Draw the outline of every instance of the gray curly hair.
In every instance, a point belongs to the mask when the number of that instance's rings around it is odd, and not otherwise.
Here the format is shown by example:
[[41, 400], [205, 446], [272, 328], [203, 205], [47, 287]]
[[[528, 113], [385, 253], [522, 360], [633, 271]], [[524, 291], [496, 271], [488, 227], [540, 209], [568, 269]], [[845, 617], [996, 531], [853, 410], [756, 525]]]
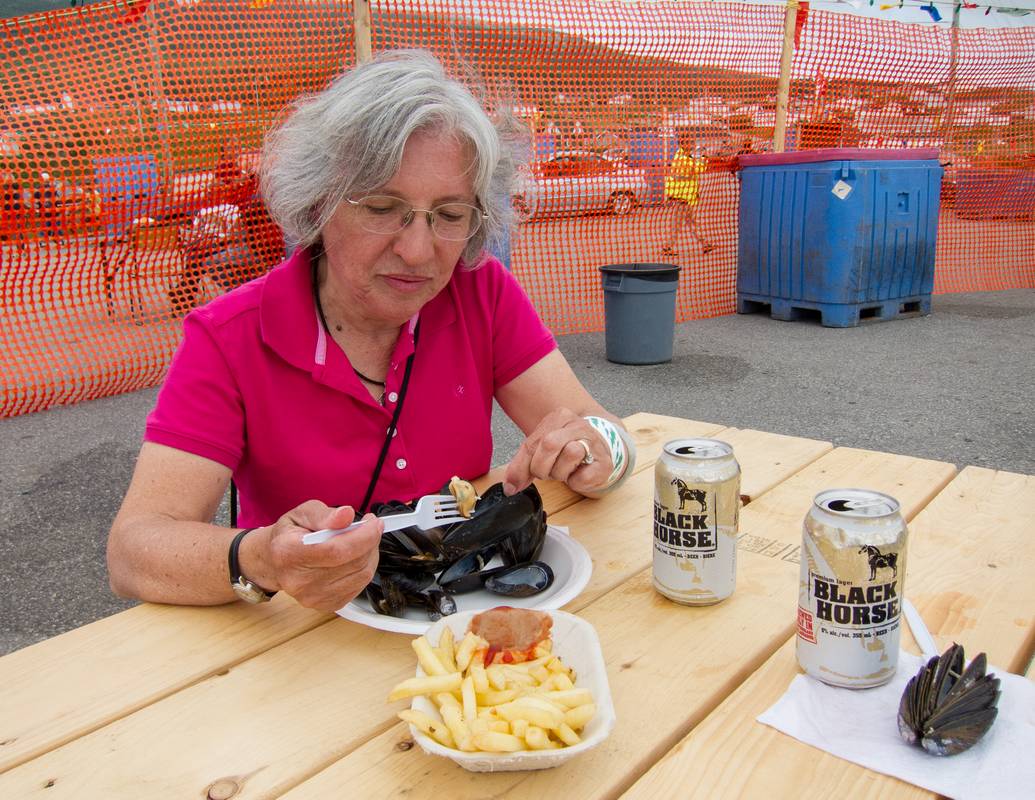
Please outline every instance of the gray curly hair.
[[418, 50], [389, 50], [336, 78], [323, 92], [296, 100], [282, 123], [267, 134], [263, 147], [260, 174], [261, 192], [270, 213], [289, 238], [303, 247], [319, 242], [323, 228], [344, 198], [368, 193], [387, 183], [399, 168], [405, 144], [415, 132], [430, 129], [454, 134], [471, 145], [474, 155], [472, 173], [475, 195], [488, 218], [464, 249], [461, 260], [472, 269], [483, 263], [485, 249], [504, 241], [513, 218], [510, 197], [518, 166], [527, 159], [528, 134], [505, 107], [497, 108], [495, 123], [466, 86], [448, 76], [440, 62], [427, 52]]

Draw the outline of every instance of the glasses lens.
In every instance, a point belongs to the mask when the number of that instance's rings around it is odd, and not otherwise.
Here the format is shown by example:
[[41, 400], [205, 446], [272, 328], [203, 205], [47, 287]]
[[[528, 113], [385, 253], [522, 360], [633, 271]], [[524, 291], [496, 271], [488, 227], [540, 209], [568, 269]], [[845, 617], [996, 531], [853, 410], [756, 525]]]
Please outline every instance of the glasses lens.
[[[349, 201], [353, 206], [362, 227], [369, 232], [385, 235], [391, 235], [399, 232], [412, 220], [412, 212], [429, 213], [422, 209], [417, 209], [399, 198], [385, 195], [371, 195], [356, 201]], [[475, 235], [483, 223], [483, 213], [478, 207], [464, 203], [445, 203], [430, 211], [432, 231], [440, 238], [452, 241], [466, 241]]]
[[462, 203], [448, 203], [436, 207], [433, 211], [433, 231], [441, 238], [453, 241], [463, 241], [472, 237], [480, 227], [482, 220], [481, 211], [476, 207]]
[[404, 227], [411, 208], [407, 203], [395, 197], [375, 195], [363, 198], [354, 204], [360, 223], [364, 229], [372, 233], [385, 234], [393, 234], [399, 231]]

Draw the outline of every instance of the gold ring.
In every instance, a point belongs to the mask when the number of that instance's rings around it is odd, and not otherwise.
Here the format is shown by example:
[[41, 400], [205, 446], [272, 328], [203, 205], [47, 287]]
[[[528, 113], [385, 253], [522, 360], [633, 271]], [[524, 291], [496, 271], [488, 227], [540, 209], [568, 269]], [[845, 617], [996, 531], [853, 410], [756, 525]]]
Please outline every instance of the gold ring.
[[594, 463], [595, 459], [590, 450], [589, 441], [583, 439], [574, 440], [583, 447], [585, 454], [580, 463], [582, 465], [589, 465]]

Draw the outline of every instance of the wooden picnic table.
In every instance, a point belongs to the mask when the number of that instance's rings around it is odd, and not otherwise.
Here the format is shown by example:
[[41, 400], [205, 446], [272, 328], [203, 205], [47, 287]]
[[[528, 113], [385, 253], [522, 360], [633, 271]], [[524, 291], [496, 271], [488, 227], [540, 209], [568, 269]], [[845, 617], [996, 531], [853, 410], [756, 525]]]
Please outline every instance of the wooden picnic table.
[[[984, 649], [991, 663], [1021, 674], [1028, 670], [1035, 645], [1031, 531], [1035, 520], [1035, 478], [905, 456], [833, 446], [826, 442], [642, 413], [625, 420], [640, 449], [635, 474], [616, 491], [600, 500], [585, 500], [555, 482], [539, 485], [552, 523], [568, 527], [593, 557], [593, 574], [584, 591], [564, 608], [593, 623], [600, 637], [618, 721], [607, 741], [562, 767], [535, 772], [469, 773], [449, 760], [423, 754], [394, 714], [406, 704], [385, 702], [390, 688], [415, 670], [410, 636], [388, 633], [300, 607], [281, 593], [270, 604], [193, 608], [144, 604], [0, 658], [0, 798], [154, 798], [501, 797], [628, 798], [804, 796], [930, 797], [930, 793], [823, 753], [755, 721], [798, 674], [794, 651], [801, 522], [816, 492], [830, 487], [867, 487], [897, 497], [911, 529], [906, 589], [942, 649], [955, 640], [973, 654]], [[731, 598], [712, 607], [692, 608], [670, 603], [651, 584], [653, 466], [664, 442], [681, 436], [710, 436], [732, 443], [744, 474], [737, 589]], [[920, 652], [903, 625], [903, 647]], [[499, 478], [497, 469], [477, 482], [480, 489]]]

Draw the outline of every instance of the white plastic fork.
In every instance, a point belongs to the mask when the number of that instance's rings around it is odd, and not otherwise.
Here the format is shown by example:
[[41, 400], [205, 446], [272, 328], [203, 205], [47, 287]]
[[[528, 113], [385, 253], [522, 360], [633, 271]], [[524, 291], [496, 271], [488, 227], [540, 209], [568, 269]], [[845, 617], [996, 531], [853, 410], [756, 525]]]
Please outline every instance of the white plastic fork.
[[918, 610], [908, 598], [903, 598], [901, 606], [915, 640], [920, 648], [925, 661], [939, 654], [938, 647]]
[[[426, 495], [419, 499], [413, 512], [387, 515], [381, 518], [384, 522], [384, 531], [388, 532], [411, 526], [416, 526], [425, 530], [430, 528], [460, 522], [466, 518], [458, 513], [457, 500], [450, 494]], [[302, 540], [304, 544], [316, 544], [324, 542], [340, 534], [350, 531], [362, 524], [362, 519], [342, 529], [325, 529], [305, 534]]]

